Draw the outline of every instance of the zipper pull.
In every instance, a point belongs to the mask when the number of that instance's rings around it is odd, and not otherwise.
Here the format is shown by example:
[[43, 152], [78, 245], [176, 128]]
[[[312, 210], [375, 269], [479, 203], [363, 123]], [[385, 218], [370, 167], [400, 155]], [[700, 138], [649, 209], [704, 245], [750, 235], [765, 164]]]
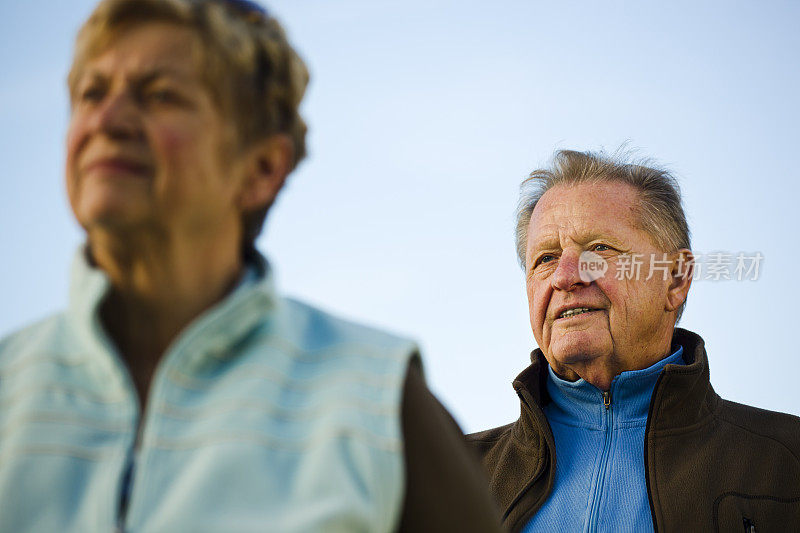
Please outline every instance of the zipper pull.
[[605, 391], [602, 393], [603, 399], [603, 403], [606, 410], [610, 409], [611, 403], [611, 395], [610, 391]]
[[756, 529], [754, 524], [749, 518], [743, 517], [743, 521], [744, 529], [745, 533], [756, 533]]

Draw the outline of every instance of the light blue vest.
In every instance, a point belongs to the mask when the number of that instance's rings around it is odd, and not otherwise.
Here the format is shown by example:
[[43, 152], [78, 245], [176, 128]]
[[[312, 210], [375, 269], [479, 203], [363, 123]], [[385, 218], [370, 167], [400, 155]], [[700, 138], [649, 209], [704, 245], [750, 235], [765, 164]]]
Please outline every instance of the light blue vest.
[[[109, 532], [117, 528], [138, 532], [390, 532], [396, 529], [404, 493], [401, 418], [402, 389], [409, 358], [418, 350], [412, 342], [340, 320], [305, 305], [276, 296], [268, 273], [242, 286], [187, 327], [167, 350], [154, 376], [145, 413], [139, 413], [134, 387], [125, 366], [100, 325], [97, 309], [109, 286], [104, 273], [88, 266], [81, 252], [74, 263], [69, 310], [0, 340], [0, 532]], [[128, 494], [127, 511], [121, 511], [122, 494]]]

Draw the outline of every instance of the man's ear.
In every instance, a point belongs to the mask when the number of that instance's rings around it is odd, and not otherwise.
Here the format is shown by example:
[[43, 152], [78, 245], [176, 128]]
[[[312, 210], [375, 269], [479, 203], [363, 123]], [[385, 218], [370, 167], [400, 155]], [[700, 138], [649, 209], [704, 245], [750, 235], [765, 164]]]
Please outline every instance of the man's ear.
[[676, 311], [686, 300], [691, 284], [694, 272], [694, 257], [690, 249], [682, 249], [673, 254], [674, 258], [672, 265], [671, 276], [667, 294], [666, 311]]
[[291, 170], [293, 155], [293, 145], [288, 136], [283, 134], [276, 134], [262, 140], [257, 141], [246, 150], [244, 164], [244, 178], [242, 183], [238, 200], [240, 209], [244, 212], [254, 211], [272, 204]]

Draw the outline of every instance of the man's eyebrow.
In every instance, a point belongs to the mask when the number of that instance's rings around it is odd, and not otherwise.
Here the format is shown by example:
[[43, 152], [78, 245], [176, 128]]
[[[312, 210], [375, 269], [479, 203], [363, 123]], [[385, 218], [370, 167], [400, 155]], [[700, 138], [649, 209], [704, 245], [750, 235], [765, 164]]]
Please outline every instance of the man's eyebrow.
[[580, 240], [583, 244], [587, 244], [591, 242], [598, 241], [604, 242], [612, 245], [616, 247], [620, 247], [624, 245], [620, 240], [613, 235], [606, 231], [607, 232], [593, 232], [584, 234], [580, 236]]
[[[575, 239], [578, 243], [584, 245], [596, 241], [604, 242], [618, 248], [624, 246], [623, 242], [608, 232], [606, 231], [589, 231], [579, 234]], [[534, 240], [530, 248], [533, 250], [540, 250], [561, 249], [561, 244], [559, 237], [555, 235], [547, 235]]]
[[551, 249], [560, 248], [560, 241], [557, 235], [548, 235], [536, 239], [532, 242], [531, 249], [537, 250], [546, 249]]
[[586, 234], [582, 240], [586, 244], [596, 241], [601, 242], [607, 243], [611, 245], [616, 248], [624, 248], [626, 243], [624, 243], [613, 235], [608, 232], [604, 232], [602, 233], [592, 233]]

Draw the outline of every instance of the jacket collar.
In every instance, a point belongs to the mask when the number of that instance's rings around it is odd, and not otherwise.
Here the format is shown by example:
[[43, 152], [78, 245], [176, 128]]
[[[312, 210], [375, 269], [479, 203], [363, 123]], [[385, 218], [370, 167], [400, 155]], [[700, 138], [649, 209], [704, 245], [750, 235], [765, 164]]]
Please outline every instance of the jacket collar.
[[[167, 353], [180, 352], [181, 368], [188, 373], [198, 371], [212, 360], [225, 358], [230, 348], [265, 320], [265, 314], [275, 310], [280, 302], [274, 290], [273, 277], [268, 263], [261, 254], [248, 259], [247, 266], [249, 270], [243, 281], [218, 303], [193, 320], [178, 336], [173, 342]], [[68, 315], [79, 342], [95, 357], [105, 354], [117, 355], [117, 351], [103, 328], [99, 313], [101, 304], [110, 289], [110, 282], [104, 271], [93, 265], [85, 246], [77, 252], [72, 263]]]
[[697, 334], [677, 327], [673, 336], [673, 343], [680, 343], [684, 348], [684, 359], [687, 365], [667, 365], [662, 373], [651, 400], [649, 423], [649, 430], [657, 432], [679, 428], [685, 428], [705, 422], [716, 408], [720, 399], [711, 386], [708, 360], [703, 339]]
[[[682, 345], [685, 365], [666, 364], [653, 393], [649, 418], [651, 428], [656, 431], [686, 427], [700, 422], [710, 415], [718, 399], [710, 385], [708, 361], [703, 339], [699, 335], [681, 328], [674, 328], [672, 346]], [[527, 398], [541, 408], [550, 401], [546, 385], [548, 370], [548, 364], [541, 350], [537, 348], [531, 354], [531, 365], [518, 375], [512, 384], [523, 402]], [[543, 426], [514, 429], [517, 435], [524, 438], [530, 432], [538, 433], [544, 431]], [[518, 425], [525, 425], [522, 416]], [[534, 422], [537, 417], [529, 418], [530, 422]], [[551, 433], [548, 427], [545, 433]]]
[[[499, 465], [514, 465], [514, 472], [500, 470], [491, 476], [492, 492], [497, 495], [505, 525], [512, 531], [521, 531], [552, 490], [555, 474], [553, 463], [555, 448], [552, 431], [542, 409], [550, 400], [546, 384], [549, 365], [538, 348], [531, 355], [532, 364], [514, 379], [513, 385], [521, 401], [521, 417], [511, 426], [511, 437], [501, 449], [495, 463]], [[709, 383], [708, 363], [703, 340], [694, 333], [676, 327], [673, 337], [673, 346], [679, 343], [683, 348], [684, 365], [667, 364], [659, 377], [652, 395], [648, 419], [647, 433], [704, 423], [719, 400]]]
[[568, 424], [577, 424], [581, 427], [602, 430], [609, 422], [604, 405], [609, 398], [614, 407], [613, 427], [637, 425], [644, 427], [653, 390], [666, 364], [684, 364], [682, 356], [683, 346], [675, 346], [672, 354], [643, 369], [626, 371], [613, 378], [607, 394], [583, 379], [572, 381], [561, 378], [553, 371], [552, 367], [548, 368], [548, 376], [547, 389], [552, 401], [547, 407], [547, 416], [549, 421], [559, 420]]

